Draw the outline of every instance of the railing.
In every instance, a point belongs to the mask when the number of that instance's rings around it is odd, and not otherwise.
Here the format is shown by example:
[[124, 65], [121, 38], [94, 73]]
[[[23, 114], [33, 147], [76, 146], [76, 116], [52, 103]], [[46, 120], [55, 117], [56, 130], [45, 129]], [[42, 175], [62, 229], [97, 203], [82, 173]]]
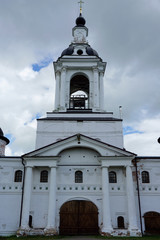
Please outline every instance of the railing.
[[88, 101], [88, 97], [85, 96], [87, 95], [72, 95], [70, 98], [70, 104], [69, 108], [72, 109], [88, 109], [89, 106]]

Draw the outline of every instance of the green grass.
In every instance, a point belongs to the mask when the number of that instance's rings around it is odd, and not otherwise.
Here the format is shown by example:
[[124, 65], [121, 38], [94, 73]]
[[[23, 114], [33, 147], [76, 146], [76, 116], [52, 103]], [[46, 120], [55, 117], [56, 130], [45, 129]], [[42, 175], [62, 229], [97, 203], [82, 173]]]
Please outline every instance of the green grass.
[[[12, 236], [8, 237], [0, 237], [0, 240], [26, 240], [24, 239], [29, 240], [50, 240], [59, 239], [63, 239], [65, 238], [66, 240], [69, 239], [73, 239], [76, 237], [72, 236], [47, 236], [49, 237], [43, 236], [32, 236], [18, 237], [18, 238], [15, 236]], [[160, 236], [152, 236], [136, 237], [110, 237], [94, 236], [89, 236], [85, 238], [101, 239], [105, 239], [122, 240], [160, 240]], [[83, 240], [83, 237], [82, 238]]]

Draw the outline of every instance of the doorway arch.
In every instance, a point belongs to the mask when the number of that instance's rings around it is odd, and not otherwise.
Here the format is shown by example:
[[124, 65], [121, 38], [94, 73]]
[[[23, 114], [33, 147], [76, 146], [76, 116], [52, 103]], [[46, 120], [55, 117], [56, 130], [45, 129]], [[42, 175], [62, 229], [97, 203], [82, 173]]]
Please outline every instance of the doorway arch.
[[149, 234], [160, 234], [160, 213], [152, 211], [148, 212], [147, 211], [144, 215], [145, 227], [145, 232]]
[[60, 209], [60, 235], [98, 235], [98, 210], [96, 206], [91, 202], [90, 201], [78, 200], [75, 200], [64, 203]]

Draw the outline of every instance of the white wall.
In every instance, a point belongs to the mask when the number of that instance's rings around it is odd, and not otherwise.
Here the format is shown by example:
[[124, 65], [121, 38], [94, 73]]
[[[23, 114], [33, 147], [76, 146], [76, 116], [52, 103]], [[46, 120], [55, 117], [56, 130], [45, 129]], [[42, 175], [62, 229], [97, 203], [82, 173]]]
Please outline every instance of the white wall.
[[15, 234], [19, 226], [20, 216], [21, 203], [22, 189], [22, 183], [20, 182], [15, 183], [14, 180], [14, 174], [16, 170], [22, 170], [23, 172], [23, 166], [21, 162], [21, 158], [16, 158], [2, 157], [4, 158], [0, 158], [0, 235], [11, 235]]
[[[97, 158], [98, 154], [97, 152], [86, 148], [81, 149], [77, 148], [66, 150], [60, 153], [60, 158], [57, 169], [57, 192], [56, 201], [57, 205], [56, 220], [57, 231], [59, 228], [59, 212], [61, 207], [66, 201], [75, 200], [83, 200], [92, 201], [97, 206], [99, 213], [99, 227], [102, 223], [102, 193], [101, 170], [100, 164]], [[21, 193], [22, 183], [14, 183], [14, 172], [19, 169], [23, 170], [23, 166], [21, 162], [21, 158], [14, 158], [4, 157], [0, 159], [0, 214], [0, 235], [10, 235], [15, 234], [18, 229], [19, 225], [21, 202]], [[160, 212], [160, 163], [159, 159], [142, 159], [139, 160], [138, 169], [140, 188], [140, 193], [142, 216], [149, 211], [153, 211]], [[38, 167], [33, 169], [33, 178], [31, 202], [30, 213], [33, 217], [33, 228], [45, 228], [47, 224], [48, 208], [48, 199], [50, 183], [40, 183], [40, 171], [45, 169], [51, 171], [46, 167], [42, 168]], [[121, 167], [113, 167], [108, 170], [117, 172], [117, 183], [113, 184], [109, 183], [110, 198], [111, 214], [112, 224], [115, 229], [117, 226], [117, 216], [123, 216], [125, 220], [125, 225], [127, 228], [128, 222], [127, 195], [126, 190], [126, 183], [125, 168]], [[135, 194], [137, 222], [140, 228], [138, 201], [137, 191], [136, 189], [135, 168], [133, 168], [133, 174]], [[143, 169], [150, 172], [150, 183], [142, 184], [141, 179], [141, 173]], [[83, 183], [75, 183], [74, 175], [76, 170], [80, 170], [83, 171]], [[144, 228], [144, 222], [142, 218], [143, 224], [143, 230]]]
[[[37, 128], [36, 149], [40, 148], [47, 145], [79, 133], [83, 134], [92, 138], [97, 139], [101, 141], [120, 148], [123, 148], [123, 139], [122, 122], [118, 121], [89, 121], [85, 120], [82, 122], [66, 120], [62, 120], [60, 121], [47, 118], [49, 119], [43, 120], [39, 120], [38, 123]], [[91, 115], [87, 117], [94, 117]], [[81, 117], [81, 114], [78, 116]], [[57, 116], [55, 115], [55, 117], [59, 117]]]

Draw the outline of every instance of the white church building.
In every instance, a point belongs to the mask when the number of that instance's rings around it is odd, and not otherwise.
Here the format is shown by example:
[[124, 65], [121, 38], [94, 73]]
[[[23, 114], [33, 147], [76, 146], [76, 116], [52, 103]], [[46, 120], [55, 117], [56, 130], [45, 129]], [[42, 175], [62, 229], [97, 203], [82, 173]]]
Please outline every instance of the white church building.
[[73, 39], [68, 48], [63, 51], [61, 55], [54, 64], [56, 86], [55, 95], [55, 110], [47, 113], [45, 118], [37, 119], [36, 147], [34, 151], [15, 157], [5, 156], [5, 146], [10, 143], [0, 128], [0, 236], [16, 235], [87, 235], [140, 236], [148, 233], [152, 234], [160, 232], [160, 157], [140, 157], [135, 154], [124, 149], [123, 138], [122, 119], [114, 118], [113, 113], [104, 110], [104, 76], [106, 65], [95, 50], [87, 42], [88, 29], [85, 25], [85, 20], [80, 12], [80, 16], [76, 19], [76, 25], [72, 30]]

